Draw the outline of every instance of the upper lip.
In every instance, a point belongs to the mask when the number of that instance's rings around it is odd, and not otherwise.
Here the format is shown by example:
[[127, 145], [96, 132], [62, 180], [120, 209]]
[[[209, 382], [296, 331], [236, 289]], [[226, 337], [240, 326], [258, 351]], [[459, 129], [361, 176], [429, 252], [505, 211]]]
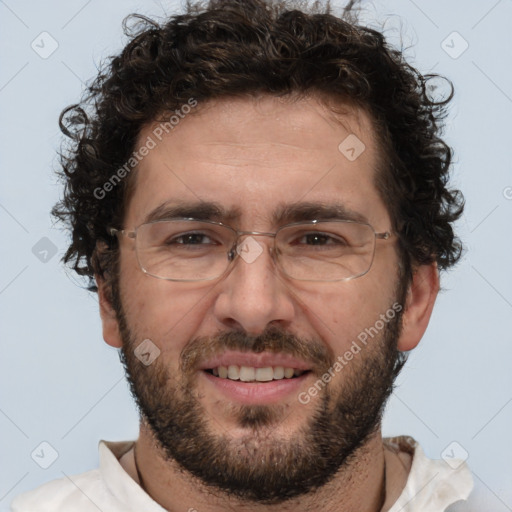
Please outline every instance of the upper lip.
[[233, 365], [260, 368], [281, 366], [305, 371], [311, 369], [311, 365], [289, 354], [265, 352], [260, 353], [232, 351], [227, 351], [205, 361], [200, 364], [199, 369], [204, 370], [216, 368], [220, 366], [228, 366]]

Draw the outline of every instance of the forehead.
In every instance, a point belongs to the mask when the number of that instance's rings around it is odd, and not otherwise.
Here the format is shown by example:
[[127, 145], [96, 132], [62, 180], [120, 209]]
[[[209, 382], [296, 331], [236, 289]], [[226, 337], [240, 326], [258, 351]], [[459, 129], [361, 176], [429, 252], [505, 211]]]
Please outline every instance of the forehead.
[[144, 127], [138, 139], [138, 147], [146, 146], [151, 148], [137, 166], [133, 191], [124, 224], [132, 227], [145, 221], [149, 213], [163, 204], [215, 203], [223, 211], [241, 221], [246, 217], [264, 223], [279, 218], [280, 212], [302, 203], [312, 205], [332, 205], [368, 216], [369, 221], [387, 213], [374, 185], [378, 156], [374, 134], [370, 119], [364, 111], [347, 105], [338, 104], [335, 115], [331, 109], [313, 98], [294, 100], [272, 97], [216, 100], [197, 106], [195, 111], [175, 116], [172, 123], [156, 122]]

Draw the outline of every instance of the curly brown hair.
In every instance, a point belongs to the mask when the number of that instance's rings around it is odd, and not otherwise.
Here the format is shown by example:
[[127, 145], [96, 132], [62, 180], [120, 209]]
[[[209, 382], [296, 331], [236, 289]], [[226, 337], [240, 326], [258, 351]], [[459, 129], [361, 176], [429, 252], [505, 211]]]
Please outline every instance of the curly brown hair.
[[[436, 262], [441, 270], [459, 261], [462, 247], [451, 226], [463, 211], [463, 194], [447, 187], [452, 151], [440, 137], [446, 107], [453, 94], [451, 83], [449, 97], [437, 100], [431, 97], [427, 84], [435, 75], [423, 75], [406, 62], [401, 51], [390, 46], [380, 32], [357, 24], [347, 16], [334, 16], [329, 5], [319, 9], [318, 3], [310, 7], [285, 1], [245, 0], [211, 0], [206, 4], [188, 4], [184, 14], [173, 16], [162, 24], [133, 14], [125, 20], [125, 32], [131, 39], [119, 56], [111, 58], [88, 88], [79, 104], [68, 107], [61, 114], [60, 127], [68, 139], [61, 152], [61, 176], [65, 184], [64, 196], [51, 213], [71, 228], [72, 240], [62, 260], [79, 274], [90, 278], [89, 289], [96, 292], [94, 274], [108, 280], [117, 273], [118, 240], [107, 233], [106, 226], [121, 226], [135, 174], [122, 179], [100, 197], [97, 192], [133, 155], [138, 135], [143, 127], [174, 111], [194, 98], [199, 104], [215, 98], [264, 94], [278, 96], [315, 95], [337, 101], [347, 101], [366, 110], [372, 118], [381, 147], [381, 164], [377, 174], [376, 185], [390, 213], [394, 231], [399, 235], [399, 252], [405, 275], [409, 278], [414, 265]], [[137, 22], [131, 29], [126, 28], [131, 21]]]

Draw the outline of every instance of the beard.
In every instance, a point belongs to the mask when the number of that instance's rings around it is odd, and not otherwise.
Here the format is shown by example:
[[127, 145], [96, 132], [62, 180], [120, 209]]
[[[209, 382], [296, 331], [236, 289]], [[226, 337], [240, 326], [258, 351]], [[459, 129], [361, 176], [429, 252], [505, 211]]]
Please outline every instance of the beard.
[[[311, 400], [312, 412], [291, 437], [278, 434], [275, 429], [290, 413], [284, 404], [256, 405], [228, 404], [229, 412], [239, 432], [242, 427], [248, 432], [236, 438], [228, 432], [215, 433], [209, 425], [215, 423], [201, 403], [195, 386], [199, 363], [212, 355], [228, 349], [258, 352], [264, 351], [291, 354], [311, 364], [313, 373], [320, 378], [337, 362], [334, 353], [321, 340], [300, 338], [273, 326], [254, 338], [241, 331], [224, 332], [215, 336], [194, 338], [181, 350], [178, 375], [173, 375], [160, 356], [146, 367], [133, 352], [141, 338], [131, 332], [118, 295], [117, 314], [123, 345], [120, 354], [131, 390], [142, 419], [150, 428], [161, 454], [166, 460], [175, 462], [213, 493], [223, 492], [248, 503], [278, 504], [313, 491], [327, 484], [340, 470], [349, 466], [357, 453], [380, 427], [384, 406], [392, 391], [394, 381], [404, 364], [407, 357], [397, 349], [403, 309], [399, 311], [367, 345]], [[402, 282], [395, 293], [398, 304], [405, 305], [406, 288]]]

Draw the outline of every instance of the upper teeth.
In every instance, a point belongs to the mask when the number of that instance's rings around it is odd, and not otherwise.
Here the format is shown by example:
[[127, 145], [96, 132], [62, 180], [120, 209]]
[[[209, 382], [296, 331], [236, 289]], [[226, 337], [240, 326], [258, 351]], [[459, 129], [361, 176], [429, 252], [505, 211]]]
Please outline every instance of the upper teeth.
[[274, 380], [279, 380], [285, 378], [290, 378], [294, 376], [299, 376], [305, 371], [287, 367], [280, 366], [259, 368], [244, 366], [231, 365], [227, 366], [220, 366], [212, 369], [213, 374], [221, 378], [227, 378], [233, 380], [240, 380], [245, 382], [254, 381], [264, 382]]

